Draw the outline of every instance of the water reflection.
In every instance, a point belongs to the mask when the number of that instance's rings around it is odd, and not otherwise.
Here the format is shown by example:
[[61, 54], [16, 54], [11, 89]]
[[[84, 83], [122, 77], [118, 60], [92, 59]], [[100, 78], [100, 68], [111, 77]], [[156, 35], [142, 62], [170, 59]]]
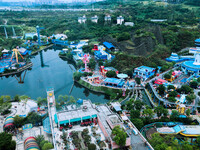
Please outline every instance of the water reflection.
[[[18, 94], [19, 95], [27, 95], [34, 99], [38, 97], [46, 97], [46, 88], [51, 87], [49, 86], [54, 87], [56, 96], [57, 97], [60, 95], [69, 95], [69, 93], [73, 84], [74, 83], [72, 79], [73, 73], [72, 69], [75, 70], [75, 68], [71, 64], [72, 70], [69, 66], [71, 62], [67, 62], [66, 60], [61, 59], [58, 55], [60, 51], [58, 50], [50, 50], [46, 51], [43, 51], [37, 54], [36, 54], [30, 58], [33, 64], [32, 70], [23, 73], [18, 75], [17, 81], [16, 78], [12, 76], [8, 77], [9, 78], [3, 77], [0, 81], [0, 95], [10, 95], [13, 97]], [[106, 96], [95, 92], [91, 92], [91, 91], [75, 83], [70, 95], [74, 96], [76, 98], [89, 99], [93, 102], [100, 103], [106, 103], [108, 100]], [[23, 83], [24, 84], [19, 84], [20, 78]]]

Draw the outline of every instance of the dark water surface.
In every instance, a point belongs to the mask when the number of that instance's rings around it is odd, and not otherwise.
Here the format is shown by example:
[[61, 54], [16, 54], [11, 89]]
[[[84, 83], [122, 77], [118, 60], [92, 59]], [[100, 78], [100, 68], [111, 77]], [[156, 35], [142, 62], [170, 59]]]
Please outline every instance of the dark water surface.
[[[58, 50], [46, 50], [48, 51], [43, 51], [37, 55], [32, 58], [31, 59], [31, 60], [33, 64], [32, 70], [28, 71], [27, 72], [25, 77], [24, 84], [19, 84], [15, 77], [11, 77], [7, 78], [3, 77], [0, 81], [0, 95], [9, 95], [13, 97], [18, 94], [19, 95], [27, 95], [34, 99], [38, 97], [46, 97], [46, 90], [49, 86], [54, 88], [56, 97], [58, 97], [60, 94], [65, 95], [69, 95], [70, 90], [73, 84], [73, 82], [72, 78], [73, 72], [69, 65], [67, 61], [62, 60], [58, 55], [60, 51]], [[93, 102], [105, 103], [108, 101], [105, 97], [104, 95], [95, 93], [88, 90], [80, 86], [75, 84], [71, 93], [71, 95], [75, 97], [76, 98], [89, 99]], [[22, 76], [22, 78], [24, 74], [23, 72]], [[71, 67], [73, 68], [72, 64]]]

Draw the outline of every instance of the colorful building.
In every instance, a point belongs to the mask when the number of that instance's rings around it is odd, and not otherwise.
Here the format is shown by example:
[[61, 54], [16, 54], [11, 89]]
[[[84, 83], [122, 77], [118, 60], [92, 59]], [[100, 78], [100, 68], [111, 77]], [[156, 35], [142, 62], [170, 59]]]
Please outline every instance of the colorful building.
[[35, 137], [28, 137], [24, 142], [24, 150], [40, 150], [40, 149], [36, 141]]
[[156, 68], [153, 68], [145, 66], [141, 66], [139, 67], [134, 69], [134, 71], [133, 76], [141, 78], [144, 80], [146, 80], [155, 74], [155, 72]]
[[120, 72], [116, 69], [112, 67], [106, 67], [102, 66], [100, 67], [100, 71], [103, 75], [107, 75], [105, 74], [109, 71], [115, 71], [117, 75], [118, 73]]
[[5, 122], [3, 126], [4, 131], [12, 129], [15, 127], [14, 124], [14, 118], [11, 116], [10, 116], [6, 118], [5, 121]]

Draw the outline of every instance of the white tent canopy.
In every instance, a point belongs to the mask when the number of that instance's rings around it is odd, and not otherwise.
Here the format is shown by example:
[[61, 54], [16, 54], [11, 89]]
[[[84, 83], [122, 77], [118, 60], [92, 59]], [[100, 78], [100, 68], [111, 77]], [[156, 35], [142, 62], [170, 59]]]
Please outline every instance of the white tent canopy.
[[10, 50], [5, 49], [1, 52], [6, 53], [10, 52], [8, 51]]

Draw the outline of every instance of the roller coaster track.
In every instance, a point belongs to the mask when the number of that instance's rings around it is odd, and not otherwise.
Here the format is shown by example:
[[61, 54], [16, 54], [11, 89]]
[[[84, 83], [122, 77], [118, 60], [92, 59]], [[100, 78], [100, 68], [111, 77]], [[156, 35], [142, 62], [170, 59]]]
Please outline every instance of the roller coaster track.
[[[171, 102], [169, 102], [169, 101], [165, 99], [160, 97], [160, 96], [157, 92], [153, 86], [151, 81], [150, 80], [149, 84], [151, 88], [151, 89], [156, 97], [159, 101], [164, 102], [164, 104], [170, 104], [177, 105], [177, 103]], [[200, 107], [200, 106], [190, 105], [185, 104], [186, 106], [191, 107], [197, 107], [195, 108], [199, 107]]]

